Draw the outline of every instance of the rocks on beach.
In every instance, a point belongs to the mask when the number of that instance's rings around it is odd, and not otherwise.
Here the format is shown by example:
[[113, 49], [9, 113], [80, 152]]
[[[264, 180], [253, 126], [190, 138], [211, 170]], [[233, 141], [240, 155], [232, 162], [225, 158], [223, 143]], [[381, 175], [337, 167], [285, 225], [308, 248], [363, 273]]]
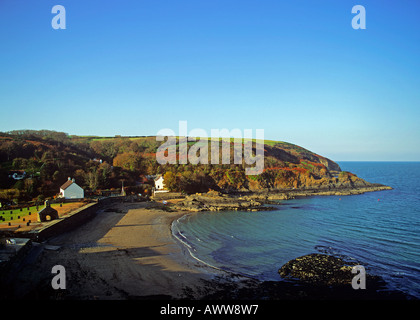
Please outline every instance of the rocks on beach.
[[[331, 255], [315, 253], [299, 257], [288, 262], [281, 267], [278, 272], [281, 277], [285, 279], [296, 279], [306, 284], [318, 286], [347, 286], [351, 288], [352, 280], [355, 275], [352, 271], [354, 266], [359, 264], [355, 262], [347, 262], [340, 258]], [[384, 284], [383, 280], [379, 277], [368, 274], [366, 274], [366, 282], [377, 287]]]
[[239, 197], [234, 197], [214, 191], [211, 191], [205, 194], [197, 194], [186, 196], [184, 200], [180, 201], [173, 206], [173, 209], [177, 210], [200, 211], [209, 211], [232, 210], [236, 210], [257, 211], [266, 209], [270, 209], [261, 202], [251, 199]]

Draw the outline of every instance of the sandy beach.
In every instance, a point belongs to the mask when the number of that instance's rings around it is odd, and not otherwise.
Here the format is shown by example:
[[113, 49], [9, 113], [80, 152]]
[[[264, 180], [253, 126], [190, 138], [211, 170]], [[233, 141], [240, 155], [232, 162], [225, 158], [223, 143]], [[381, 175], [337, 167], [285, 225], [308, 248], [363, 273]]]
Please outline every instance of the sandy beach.
[[[345, 299], [405, 299], [404, 294], [382, 291], [381, 287], [369, 284], [369, 290], [353, 290], [350, 286], [333, 288], [307, 285], [300, 283], [280, 281], [266, 281], [262, 282], [212, 268], [192, 258], [186, 249], [173, 236], [171, 230], [172, 221], [187, 213], [162, 211], [162, 204], [151, 202], [111, 204], [97, 212], [96, 216], [78, 228], [50, 239], [42, 243], [33, 242], [33, 246], [23, 260], [16, 262], [8, 274], [2, 274], [3, 282], [0, 286], [0, 299], [51, 300], [164, 300], [177, 299], [198, 300], [202, 299], [219, 300], [253, 299], [258, 300]], [[51, 271], [55, 265], [64, 266], [66, 274], [66, 290], [53, 290], [51, 282], [55, 275]]]
[[[217, 276], [222, 276], [223, 272], [208, 267], [191, 258], [172, 235], [170, 227], [173, 220], [185, 214], [185, 212], [167, 212], [158, 208], [150, 208], [150, 203], [116, 203], [100, 211], [92, 220], [72, 231], [50, 239], [42, 244], [35, 244], [19, 268], [10, 279], [11, 286], [7, 291], [13, 291], [16, 298], [37, 297], [41, 298], [48, 297], [71, 299], [103, 299], [182, 298], [199, 286], [202, 280], [210, 280]], [[51, 279], [55, 276], [51, 272], [53, 265], [63, 265], [66, 271], [66, 291], [51, 290]]]

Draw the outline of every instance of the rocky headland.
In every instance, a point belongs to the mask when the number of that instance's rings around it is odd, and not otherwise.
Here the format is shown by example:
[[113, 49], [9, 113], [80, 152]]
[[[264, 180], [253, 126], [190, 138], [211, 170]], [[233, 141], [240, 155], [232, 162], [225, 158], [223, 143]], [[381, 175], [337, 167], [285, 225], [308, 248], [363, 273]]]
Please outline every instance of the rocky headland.
[[[168, 204], [170, 208], [174, 210], [198, 212], [201, 211], [220, 211], [224, 210], [247, 211], [258, 211], [271, 210], [276, 209], [269, 204], [278, 204], [278, 200], [286, 200], [310, 196], [343, 196], [363, 194], [362, 193], [386, 190], [391, 190], [391, 187], [379, 184], [365, 183], [358, 185], [345, 185], [322, 187], [313, 187], [294, 189], [273, 190], [243, 191], [232, 191], [228, 193], [217, 192], [212, 190], [206, 193], [198, 193], [190, 195], [184, 195], [181, 200], [173, 204]], [[156, 201], [165, 200], [171, 193], [163, 194], [153, 198]]]

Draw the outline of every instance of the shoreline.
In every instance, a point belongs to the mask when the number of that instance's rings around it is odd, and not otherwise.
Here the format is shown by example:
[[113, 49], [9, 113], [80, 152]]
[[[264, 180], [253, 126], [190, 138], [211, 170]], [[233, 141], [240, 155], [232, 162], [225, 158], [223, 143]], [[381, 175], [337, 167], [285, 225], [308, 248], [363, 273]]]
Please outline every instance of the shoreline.
[[223, 277], [227, 279], [244, 280], [249, 280], [261, 282], [261, 281], [250, 276], [227, 270], [214, 266], [198, 258], [188, 249], [189, 245], [185, 242], [176, 236], [172, 228], [175, 221], [183, 218], [187, 216], [196, 213], [194, 212], [183, 212], [181, 216], [172, 220], [170, 226], [173, 239], [179, 246], [185, 259], [190, 261], [190, 263], [195, 264], [198, 262], [201, 265], [196, 265], [196, 267], [205, 269], [206, 270], [215, 277]]
[[297, 196], [298, 197], [318, 196], [345, 195], [355, 195], [362, 194], [368, 192], [372, 192], [388, 190], [392, 190], [393, 188], [389, 186], [373, 183], [368, 184], [370, 185], [362, 186], [344, 187], [322, 188], [306, 188], [284, 189], [275, 189], [259, 190], [236, 192], [232, 193], [246, 196], [247, 195], [258, 197], [282, 195], [289, 197]]
[[288, 189], [249, 191], [251, 190], [235, 191], [224, 193], [217, 191], [211, 190], [206, 193], [200, 193], [184, 195], [169, 192], [153, 196], [152, 200], [158, 203], [161, 201], [169, 205], [165, 210], [172, 212], [184, 211], [189, 212], [216, 211], [232, 210], [237, 211], [255, 211], [276, 210], [268, 205], [273, 204], [277, 204], [276, 201], [315, 196], [341, 196], [358, 195], [370, 192], [374, 192], [388, 190], [392, 190], [392, 187], [379, 184], [371, 184], [367, 186], [353, 187], [328, 188], [302, 189]]
[[193, 213], [189, 212], [184, 214], [179, 217], [174, 218], [171, 222], [169, 227], [170, 227], [172, 237], [174, 241], [178, 243], [181, 248], [182, 253], [186, 256], [186, 259], [192, 258], [193, 259], [204, 266], [219, 271], [226, 272], [226, 271], [217, 267], [211, 265], [198, 258], [192, 253], [190, 249], [192, 249], [190, 245], [184, 241], [179, 237], [176, 235], [178, 234], [182, 237], [183, 237], [182, 233], [178, 230], [178, 232], [174, 232], [174, 222], [178, 223], [179, 219], [182, 219], [187, 216]]
[[[94, 218], [83, 225], [73, 230], [49, 239], [44, 243], [35, 243], [29, 253], [16, 269], [12, 271], [8, 283], [0, 285], [0, 300], [12, 297], [19, 300], [148, 300], [262, 300], [377, 299], [406, 299], [401, 293], [358, 292], [346, 290], [315, 287], [291, 281], [262, 281], [226, 270], [212, 267], [190, 255], [186, 247], [175, 238], [172, 226], [174, 221], [192, 213], [183, 211], [169, 213], [162, 204], [158, 209], [154, 203], [141, 203], [114, 203], [98, 211]], [[67, 276], [67, 289], [61, 292], [51, 289], [51, 267], [58, 264], [65, 267]]]

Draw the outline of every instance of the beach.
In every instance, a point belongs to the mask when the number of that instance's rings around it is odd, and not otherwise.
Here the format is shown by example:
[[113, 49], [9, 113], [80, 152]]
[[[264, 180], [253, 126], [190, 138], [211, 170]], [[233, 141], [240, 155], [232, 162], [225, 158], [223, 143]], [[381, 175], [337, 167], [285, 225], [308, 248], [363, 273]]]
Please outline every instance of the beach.
[[[114, 202], [100, 209], [93, 218], [73, 230], [48, 239], [42, 243], [32, 242], [32, 247], [22, 260], [17, 261], [7, 274], [2, 274], [3, 282], [0, 287], [0, 299], [49, 300], [204, 300], [288, 300], [325, 299], [406, 299], [402, 293], [382, 291], [382, 287], [368, 283], [368, 290], [352, 290], [351, 286], [340, 287], [314, 286], [292, 281], [259, 281], [242, 275], [213, 268], [192, 257], [186, 248], [172, 235], [171, 223], [189, 212], [171, 212], [163, 203], [153, 202]], [[65, 270], [65, 289], [54, 290], [51, 283], [55, 275], [51, 269], [57, 265], [63, 266]]]
[[[187, 253], [172, 235], [170, 226], [173, 220], [185, 214], [185, 212], [168, 212], [160, 209], [154, 204], [154, 208], [150, 208], [152, 203], [114, 203], [98, 212], [94, 218], [73, 231], [51, 238], [40, 244], [34, 243], [31, 251], [12, 276], [10, 289], [16, 298], [44, 298], [48, 297], [70, 299], [137, 299], [150, 298], [177, 299], [185, 297], [187, 289], [191, 293], [203, 280], [208, 281], [226, 273], [211, 268], [196, 261]], [[66, 272], [66, 290], [51, 290], [51, 279], [55, 276], [51, 272], [53, 265], [62, 265]]]

